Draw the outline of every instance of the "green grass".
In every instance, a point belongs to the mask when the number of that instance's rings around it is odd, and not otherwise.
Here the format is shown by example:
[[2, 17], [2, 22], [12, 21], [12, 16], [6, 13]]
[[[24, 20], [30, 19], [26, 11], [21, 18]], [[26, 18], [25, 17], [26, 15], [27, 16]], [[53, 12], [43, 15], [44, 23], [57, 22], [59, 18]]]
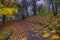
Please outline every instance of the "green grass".
[[60, 10], [58, 10], [58, 14], [60, 14]]
[[[45, 11], [45, 12], [37, 14], [36, 16], [41, 16], [42, 15], [49, 16], [53, 16], [53, 14], [54, 16], [53, 11], [47, 12], [49, 11]], [[57, 11], [58, 15], [60, 15], [60, 10]]]
[[0, 32], [0, 40], [4, 40], [9, 34], [9, 32], [10, 34], [12, 30], [9, 30], [5, 32], [1, 31]]
[[42, 15], [49, 16], [53, 16], [53, 12], [52, 11], [48, 12], [47, 11], [41, 14]]
[[10, 29], [3, 31], [5, 30], [0, 30], [0, 40], [4, 40], [5, 39], [12, 33], [16, 26], [17, 25], [12, 25], [12, 28], [8, 28]]

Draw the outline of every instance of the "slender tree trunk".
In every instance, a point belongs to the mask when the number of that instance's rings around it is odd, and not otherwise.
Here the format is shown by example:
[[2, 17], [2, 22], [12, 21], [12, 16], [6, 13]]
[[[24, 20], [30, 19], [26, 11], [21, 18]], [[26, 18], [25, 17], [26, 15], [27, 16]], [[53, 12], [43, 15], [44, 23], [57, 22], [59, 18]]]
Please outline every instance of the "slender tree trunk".
[[33, 0], [33, 7], [34, 15], [36, 15], [36, 0]]
[[57, 5], [57, 0], [55, 0], [55, 12], [54, 16], [58, 15], [57, 14], [57, 8], [58, 10]]
[[3, 0], [1, 1], [2, 3], [3, 5]]
[[28, 13], [27, 7], [25, 8], [26, 10], [27, 16], [29, 16]]
[[[2, 15], [3, 19], [2, 17], [2, 23], [4, 26], [5, 22], [5, 15]], [[3, 0], [1, 1], [2, 3], [3, 5]]]
[[52, 5], [52, 9], [55, 17], [54, 5], [54, 4], [53, 0], [51, 0]]
[[4, 14], [2, 20], [3, 26], [5, 24], [5, 20], [6, 16]]
[[25, 18], [23, 12], [23, 8], [21, 11], [22, 17], [24, 20]]
[[49, 13], [50, 11], [50, 0], [49, 2]]

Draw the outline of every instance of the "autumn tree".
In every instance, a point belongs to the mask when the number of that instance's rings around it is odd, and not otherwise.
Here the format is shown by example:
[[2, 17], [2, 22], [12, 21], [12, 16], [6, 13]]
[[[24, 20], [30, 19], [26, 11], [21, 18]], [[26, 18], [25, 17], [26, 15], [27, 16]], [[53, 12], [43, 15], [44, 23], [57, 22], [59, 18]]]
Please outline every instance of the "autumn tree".
[[1, 0], [0, 7], [1, 7], [0, 10], [0, 15], [4, 16], [3, 17], [3, 19], [2, 20], [4, 21], [2, 21], [4, 26], [5, 22], [5, 18], [8, 17], [13, 17], [13, 13], [14, 14], [18, 13], [18, 8], [17, 7], [13, 7], [15, 6], [10, 4], [13, 3], [13, 5], [15, 1], [12, 2], [12, 0], [7, 0], [9, 1], [3, 0]]

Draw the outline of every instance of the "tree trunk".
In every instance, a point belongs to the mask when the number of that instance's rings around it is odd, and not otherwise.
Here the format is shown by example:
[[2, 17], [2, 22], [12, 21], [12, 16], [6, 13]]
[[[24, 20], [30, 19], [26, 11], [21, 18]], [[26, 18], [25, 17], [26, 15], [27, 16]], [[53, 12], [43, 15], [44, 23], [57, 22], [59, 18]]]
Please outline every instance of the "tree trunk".
[[25, 8], [26, 10], [27, 16], [29, 16], [28, 13], [27, 7]]
[[1, 1], [2, 3], [3, 5], [3, 0]]
[[25, 18], [23, 12], [23, 8], [21, 11], [22, 17], [24, 20]]
[[5, 20], [6, 16], [4, 14], [2, 20], [3, 26], [5, 24]]
[[57, 14], [57, 1], [55, 0], [55, 12], [54, 16], [58, 15]]
[[33, 0], [33, 7], [34, 15], [36, 15], [36, 0]]
[[50, 11], [50, 0], [49, 2], [49, 13]]
[[53, 2], [54, 4], [53, 0], [51, 0], [52, 5], [52, 9], [55, 16], [54, 6]]

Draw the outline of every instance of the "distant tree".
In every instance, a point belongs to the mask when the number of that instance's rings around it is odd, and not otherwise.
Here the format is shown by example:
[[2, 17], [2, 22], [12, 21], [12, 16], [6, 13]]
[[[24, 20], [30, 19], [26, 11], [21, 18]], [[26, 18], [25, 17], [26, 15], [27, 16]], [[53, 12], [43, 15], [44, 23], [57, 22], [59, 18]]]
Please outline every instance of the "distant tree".
[[[6, 16], [5, 15], [1, 15], [3, 16], [2, 20], [3, 26], [5, 24], [5, 20]], [[1, 3], [4, 4], [3, 1], [5, 0], [1, 0]]]
[[25, 19], [23, 12], [23, 8], [21, 11], [22, 18]]
[[52, 9], [55, 17], [57, 14], [57, 8], [58, 10], [57, 3], [58, 3], [57, 0], [50, 0], [52, 4]]
[[60, 0], [57, 0], [57, 6], [60, 7]]
[[54, 16], [58, 15], [57, 14], [58, 7], [57, 6], [57, 0], [55, 0], [55, 12]]
[[34, 15], [36, 15], [36, 0], [32, 0], [33, 4], [33, 7]]
[[24, 2], [26, 2], [27, 5], [25, 9], [26, 9], [27, 17], [28, 15], [29, 17], [28, 12], [27, 8], [29, 4], [27, 4], [28, 3], [27, 0]]
[[50, 13], [50, 6], [51, 2], [52, 1], [48, 0], [49, 11]]
[[27, 16], [29, 16], [28, 13], [27, 7], [25, 8], [26, 10]]
[[25, 8], [27, 16], [28, 16], [28, 9], [27, 11], [28, 4], [27, 0], [22, 0], [22, 4], [23, 8]]
[[54, 1], [52, 0], [50, 0], [52, 4], [52, 9], [55, 17], [54, 5]]

